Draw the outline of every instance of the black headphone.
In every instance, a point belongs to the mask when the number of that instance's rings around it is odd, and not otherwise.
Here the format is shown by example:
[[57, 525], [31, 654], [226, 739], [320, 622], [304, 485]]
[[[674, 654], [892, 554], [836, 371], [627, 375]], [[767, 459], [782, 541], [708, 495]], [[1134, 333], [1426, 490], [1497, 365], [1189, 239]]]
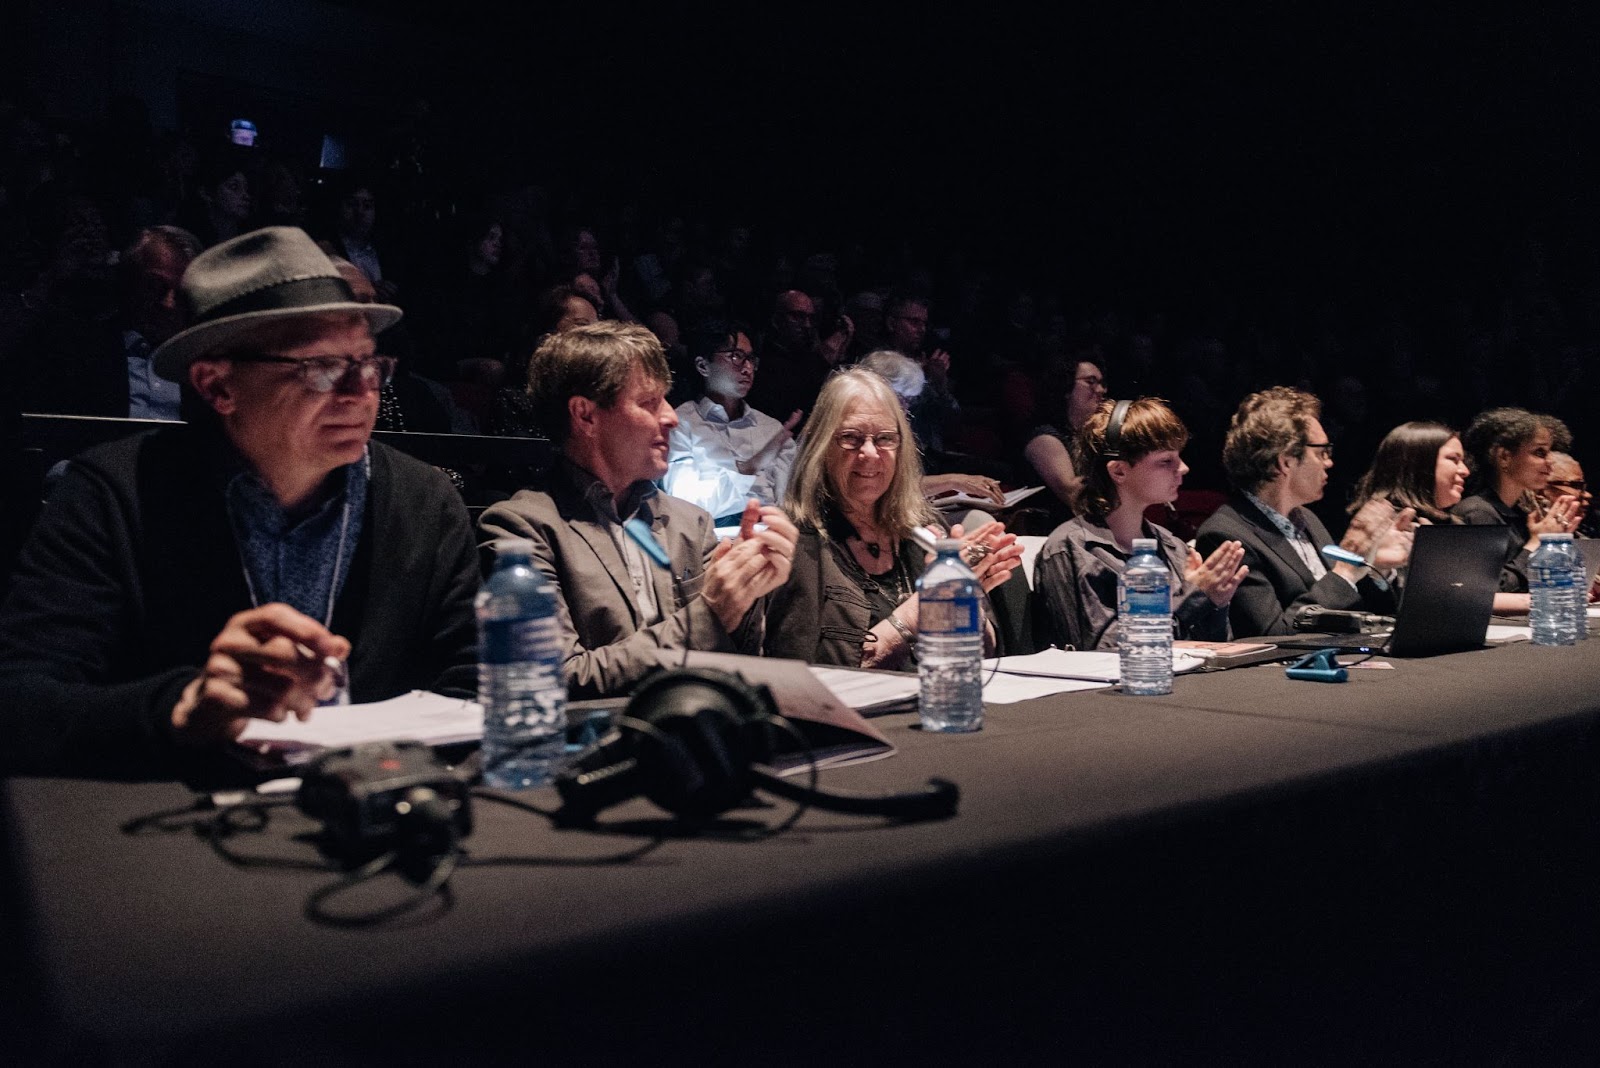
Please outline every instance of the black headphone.
[[1128, 400], [1120, 400], [1115, 403], [1107, 425], [1102, 456], [1104, 460], [1121, 459], [1121, 445], [1122, 427], [1132, 402]]
[[717, 670], [663, 670], [647, 678], [634, 692], [614, 732], [558, 776], [556, 786], [564, 804], [556, 817], [564, 825], [590, 825], [601, 810], [641, 794], [662, 808], [689, 821], [706, 821], [744, 801], [755, 788], [821, 809], [910, 820], [947, 818], [955, 813], [960, 794], [956, 784], [933, 778], [925, 790], [883, 795], [831, 793], [789, 781], [754, 765], [771, 763], [785, 734], [798, 734], [798, 727], [778, 714], [770, 690]]

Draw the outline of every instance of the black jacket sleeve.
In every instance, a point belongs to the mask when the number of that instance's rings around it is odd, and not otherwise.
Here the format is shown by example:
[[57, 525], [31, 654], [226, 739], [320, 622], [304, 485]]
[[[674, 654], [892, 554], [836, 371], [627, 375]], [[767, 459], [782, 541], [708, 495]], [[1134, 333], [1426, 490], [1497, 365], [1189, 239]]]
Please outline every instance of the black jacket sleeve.
[[88, 774], [107, 777], [165, 777], [171, 775], [176, 755], [169, 726], [171, 709], [201, 665], [173, 666], [141, 677], [127, 678], [126, 651], [139, 624], [138, 577], [129, 529], [135, 518], [110, 483], [93, 468], [74, 463], [60, 481], [24, 547], [0, 619], [0, 769], [11, 773]]

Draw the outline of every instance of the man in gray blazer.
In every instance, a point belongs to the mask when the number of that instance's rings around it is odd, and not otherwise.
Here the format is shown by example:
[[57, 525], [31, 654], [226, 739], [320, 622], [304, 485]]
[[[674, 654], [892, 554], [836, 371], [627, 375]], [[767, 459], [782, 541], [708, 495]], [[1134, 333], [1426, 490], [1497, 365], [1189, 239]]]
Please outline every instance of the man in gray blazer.
[[[666, 473], [671, 432], [679, 420], [666, 399], [672, 376], [656, 336], [638, 325], [603, 322], [550, 336], [534, 354], [528, 371], [534, 410], [560, 447], [546, 492], [525, 490], [485, 511], [478, 524], [484, 545], [505, 536], [532, 540], [534, 564], [556, 585], [569, 691], [576, 698], [622, 694], [658, 664], [657, 650], [682, 648], [759, 653], [765, 621], [757, 602], [788, 579], [797, 534], [780, 508], [748, 503], [738, 538], [718, 543], [708, 512], [659, 492], [652, 482]], [[654, 564], [648, 551], [623, 530], [631, 518], [648, 527], [670, 562], [670, 572]]]

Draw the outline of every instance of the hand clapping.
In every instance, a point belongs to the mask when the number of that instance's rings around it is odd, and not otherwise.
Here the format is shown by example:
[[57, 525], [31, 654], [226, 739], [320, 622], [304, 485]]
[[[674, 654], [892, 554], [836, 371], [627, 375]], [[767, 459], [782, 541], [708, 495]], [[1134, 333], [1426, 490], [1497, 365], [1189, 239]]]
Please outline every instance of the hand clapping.
[[1023, 550], [1015, 535], [1007, 532], [999, 521], [989, 521], [980, 526], [967, 535], [960, 524], [952, 528], [951, 536], [963, 541], [962, 558], [974, 572], [985, 592], [991, 592], [1003, 582], [1016, 567], [1020, 566]]
[[1221, 543], [1204, 561], [1194, 549], [1190, 548], [1184, 578], [1186, 583], [1202, 590], [1217, 607], [1227, 607], [1243, 579], [1249, 574], [1249, 568], [1242, 565], [1244, 551], [1240, 542], [1231, 540]]
[[1584, 512], [1579, 498], [1573, 495], [1565, 494], [1558, 497], [1545, 508], [1536, 508], [1530, 513], [1528, 522], [1531, 542], [1536, 542], [1541, 533], [1573, 533], [1583, 519]]
[[753, 499], [748, 501], [741, 517], [739, 538], [721, 541], [716, 547], [706, 571], [702, 598], [730, 634], [735, 630], [758, 599], [787, 582], [799, 533], [785, 513], [777, 507], [761, 505]]

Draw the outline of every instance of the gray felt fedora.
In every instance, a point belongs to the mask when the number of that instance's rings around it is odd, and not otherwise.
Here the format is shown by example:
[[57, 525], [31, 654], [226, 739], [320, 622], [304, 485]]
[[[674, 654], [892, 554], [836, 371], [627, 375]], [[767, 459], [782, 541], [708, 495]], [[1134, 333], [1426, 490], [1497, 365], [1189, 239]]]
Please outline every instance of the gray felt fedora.
[[398, 321], [404, 313], [393, 305], [359, 303], [327, 255], [302, 230], [292, 227], [267, 227], [223, 242], [198, 254], [183, 275], [178, 289], [190, 325], [159, 346], [152, 356], [156, 372], [169, 380], [182, 381], [192, 360], [223, 351], [262, 322], [307, 314], [348, 311], [363, 314], [374, 334]]

